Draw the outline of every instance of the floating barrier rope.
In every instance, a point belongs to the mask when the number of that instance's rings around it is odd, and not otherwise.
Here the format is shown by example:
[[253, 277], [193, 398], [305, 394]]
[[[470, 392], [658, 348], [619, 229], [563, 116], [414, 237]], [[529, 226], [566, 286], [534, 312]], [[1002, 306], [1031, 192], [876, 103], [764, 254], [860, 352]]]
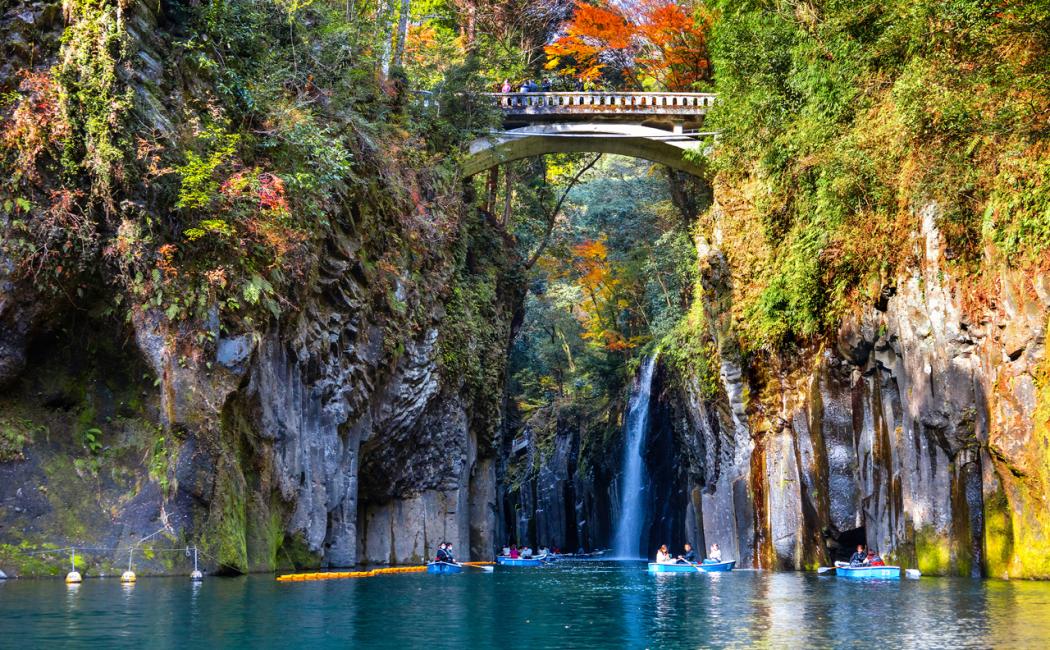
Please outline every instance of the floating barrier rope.
[[[129, 556], [127, 570], [121, 574], [121, 582], [128, 584], [135, 582], [136, 576], [133, 570], [133, 557], [135, 550], [140, 548], [142, 544], [167, 529], [163, 528], [128, 546], [105, 547], [70, 546], [33, 550], [19, 550], [19, 554], [26, 556], [46, 556], [70, 553], [70, 571], [66, 576], [65, 581], [69, 584], [78, 584], [82, 582], [82, 577], [76, 568], [76, 553], [109, 553], [128, 552]], [[191, 579], [196, 582], [202, 579], [203, 575], [198, 566], [198, 553], [206, 556], [218, 562], [215, 558], [193, 546], [165, 548], [150, 547], [144, 551], [151, 554], [162, 553], [179, 553], [193, 558], [194, 568], [190, 575]]]
[[[363, 578], [382, 575], [425, 572], [427, 568], [426, 564], [421, 566], [389, 567], [370, 570], [366, 571], [301, 573], [280, 575], [275, 579], [279, 582], [299, 582], [325, 580]], [[491, 562], [479, 561], [477, 562], [461, 562], [460, 564], [466, 566], [487, 566], [495, 564]]]

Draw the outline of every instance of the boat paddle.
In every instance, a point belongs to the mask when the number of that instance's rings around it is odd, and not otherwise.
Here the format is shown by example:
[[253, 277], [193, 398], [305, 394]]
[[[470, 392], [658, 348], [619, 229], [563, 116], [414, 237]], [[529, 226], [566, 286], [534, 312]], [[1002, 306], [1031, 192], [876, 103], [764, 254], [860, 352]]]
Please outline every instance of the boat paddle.
[[682, 560], [691, 566], [695, 568], [698, 572], [702, 573], [704, 572], [700, 567], [698, 564], [691, 562], [683, 557], [679, 556], [681, 557], [677, 558]]
[[491, 573], [494, 571], [494, 567], [490, 565], [477, 566], [469, 564], [457, 564], [458, 566], [481, 570], [482, 572]]
[[823, 566], [817, 568], [818, 575], [825, 575], [829, 573], [834, 571], [836, 567], [827, 567]]

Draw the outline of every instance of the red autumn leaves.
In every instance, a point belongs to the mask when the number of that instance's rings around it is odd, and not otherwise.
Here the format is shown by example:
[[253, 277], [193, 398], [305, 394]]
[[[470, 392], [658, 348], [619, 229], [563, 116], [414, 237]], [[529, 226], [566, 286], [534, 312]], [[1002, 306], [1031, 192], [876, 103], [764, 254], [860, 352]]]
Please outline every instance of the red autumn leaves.
[[598, 0], [594, 4], [577, 3], [573, 16], [564, 26], [562, 35], [546, 47], [548, 69], [557, 69], [563, 74], [588, 82], [596, 82], [603, 78], [640, 90], [645, 89], [676, 91], [695, 90], [700, 83], [710, 79], [711, 72], [707, 49], [707, 35], [713, 16], [701, 6], [693, 9], [673, 0], [636, 0], [632, 2], [615, 4], [607, 0]]

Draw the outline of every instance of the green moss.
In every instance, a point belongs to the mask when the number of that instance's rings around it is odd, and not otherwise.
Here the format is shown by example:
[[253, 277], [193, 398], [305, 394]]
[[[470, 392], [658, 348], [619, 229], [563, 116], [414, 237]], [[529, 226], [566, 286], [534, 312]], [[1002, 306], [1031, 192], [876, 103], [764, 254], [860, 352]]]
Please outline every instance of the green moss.
[[296, 534], [285, 536], [278, 549], [275, 559], [275, 567], [281, 569], [289, 569], [300, 570], [321, 568], [321, 559], [319, 554], [310, 551], [309, 547], [301, 533]]
[[917, 568], [925, 575], [948, 575], [952, 572], [951, 541], [948, 536], [938, 532], [931, 526], [927, 525], [915, 532], [914, 545]]
[[985, 495], [984, 504], [984, 519], [985, 523], [984, 534], [984, 572], [987, 577], [1009, 577], [1010, 560], [1013, 556], [1013, 531], [1008, 500], [1001, 486], [997, 485], [995, 492], [990, 495]]
[[1035, 375], [1037, 393], [1032, 432], [1027, 447], [1016, 460], [1016, 466], [993, 454], [1002, 487], [986, 504], [986, 523], [987, 571], [989, 575], [1000, 577], [1044, 579], [1050, 578], [1050, 557], [1046, 552], [1050, 539], [1050, 509], [1047, 505], [1047, 496], [1050, 492], [1050, 356], [1044, 358]]
[[87, 473], [83, 467], [78, 468], [74, 458], [63, 455], [54, 455], [44, 463], [44, 470], [47, 477], [46, 494], [54, 515], [55, 528], [53, 532], [56, 539], [84, 539], [88, 533], [87, 518], [99, 510], [99, 485], [94, 475], [98, 472]]
[[[55, 576], [62, 575], [69, 570], [70, 565], [69, 556], [62, 552], [48, 553], [40, 552], [55, 548], [55, 544], [37, 544], [23, 539], [19, 544], [0, 544], [0, 567], [4, 568], [9, 574], [23, 576]], [[76, 568], [80, 571], [84, 565], [83, 557], [78, 556], [76, 560]]]
[[0, 418], [0, 463], [24, 460], [24, 447], [33, 443], [34, 434], [47, 434], [47, 427], [35, 424], [32, 420], [21, 418]]
[[243, 572], [248, 571], [247, 530], [245, 491], [246, 487], [242, 477], [237, 469], [227, 464], [222, 464], [217, 469], [211, 510], [206, 528], [201, 537], [201, 546], [216, 557], [221, 566], [228, 570]]

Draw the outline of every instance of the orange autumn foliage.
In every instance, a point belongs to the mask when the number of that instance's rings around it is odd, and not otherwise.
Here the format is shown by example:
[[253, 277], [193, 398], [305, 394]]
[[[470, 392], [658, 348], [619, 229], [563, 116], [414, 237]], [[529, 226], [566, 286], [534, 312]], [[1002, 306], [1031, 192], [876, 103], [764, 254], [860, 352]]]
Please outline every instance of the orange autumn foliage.
[[622, 306], [618, 296], [621, 282], [615, 276], [614, 269], [608, 258], [608, 248], [603, 238], [584, 242], [573, 246], [573, 265], [577, 283], [587, 299], [577, 307], [577, 317], [584, 329], [581, 337], [586, 340], [597, 342], [610, 351], [624, 351], [636, 346], [638, 341], [626, 338], [616, 327], [616, 314]]
[[555, 69], [584, 81], [597, 81], [607, 69], [620, 73], [627, 82], [639, 88], [652, 84], [669, 91], [693, 90], [700, 82], [710, 79], [711, 71], [707, 48], [707, 35], [713, 16], [703, 8], [691, 12], [676, 0], [636, 0], [626, 8], [604, 0], [600, 0], [595, 4], [577, 3], [572, 19], [564, 26], [562, 35], [545, 48], [548, 58], [547, 69]]

